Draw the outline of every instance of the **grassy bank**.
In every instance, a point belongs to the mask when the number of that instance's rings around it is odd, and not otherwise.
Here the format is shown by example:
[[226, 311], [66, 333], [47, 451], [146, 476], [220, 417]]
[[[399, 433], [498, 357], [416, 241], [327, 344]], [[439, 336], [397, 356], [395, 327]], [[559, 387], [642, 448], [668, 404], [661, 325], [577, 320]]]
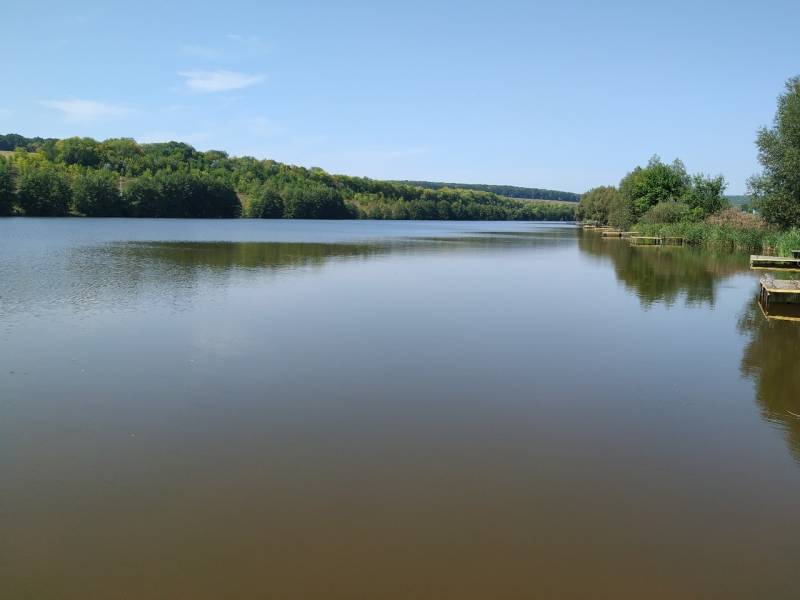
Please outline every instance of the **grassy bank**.
[[743, 228], [705, 222], [685, 222], [670, 224], [637, 224], [633, 228], [643, 235], [665, 237], [683, 237], [687, 243], [720, 250], [735, 250], [747, 252], [767, 252], [782, 256], [790, 256], [792, 250], [800, 249], [800, 229], [781, 231], [768, 228]]

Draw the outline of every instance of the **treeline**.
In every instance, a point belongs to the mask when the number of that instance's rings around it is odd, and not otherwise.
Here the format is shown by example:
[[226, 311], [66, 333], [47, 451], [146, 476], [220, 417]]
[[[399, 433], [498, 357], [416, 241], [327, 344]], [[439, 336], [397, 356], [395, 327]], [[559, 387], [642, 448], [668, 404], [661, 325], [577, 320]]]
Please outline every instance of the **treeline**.
[[232, 157], [221, 151], [198, 151], [189, 145], [177, 142], [141, 144], [125, 137], [99, 142], [90, 138], [47, 139], [10, 135], [0, 136], [0, 147], [5, 150], [0, 158], [0, 215], [50, 216], [82, 215], [89, 216], [215, 218], [299, 218], [322, 219], [362, 218], [380, 219], [557, 220], [573, 220], [575, 210], [569, 205], [523, 202], [489, 192], [466, 189], [428, 189], [406, 184], [330, 174], [318, 168], [308, 169], [250, 157]]
[[430, 189], [440, 189], [444, 188], [455, 189], [468, 189], [487, 192], [507, 197], [520, 199], [535, 200], [566, 201], [575, 202], [580, 201], [580, 194], [569, 192], [547, 189], [533, 188], [503, 185], [471, 184], [420, 181], [399, 181], [399, 183]]

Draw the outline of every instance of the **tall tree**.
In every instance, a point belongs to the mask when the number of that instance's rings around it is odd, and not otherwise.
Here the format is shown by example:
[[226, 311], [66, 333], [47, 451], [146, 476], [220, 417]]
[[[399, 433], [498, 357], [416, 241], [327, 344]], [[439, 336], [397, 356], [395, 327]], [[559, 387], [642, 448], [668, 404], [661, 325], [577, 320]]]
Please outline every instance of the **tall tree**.
[[778, 99], [778, 106], [772, 127], [759, 130], [756, 142], [759, 150], [758, 158], [763, 167], [763, 173], [750, 179], [750, 187], [756, 205], [767, 222], [786, 228], [800, 225], [800, 76], [788, 80], [785, 85], [785, 91]]

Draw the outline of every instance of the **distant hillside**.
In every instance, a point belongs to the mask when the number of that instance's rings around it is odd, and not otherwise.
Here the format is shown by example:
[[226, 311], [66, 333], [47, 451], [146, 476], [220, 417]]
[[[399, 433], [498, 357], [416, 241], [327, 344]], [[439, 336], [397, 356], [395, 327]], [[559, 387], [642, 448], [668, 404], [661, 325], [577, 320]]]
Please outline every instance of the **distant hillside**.
[[741, 206], [747, 204], [749, 205], [752, 204], [752, 197], [747, 195], [725, 195], [726, 199], [733, 205], [737, 206]]
[[404, 184], [435, 190], [443, 188], [458, 189], [465, 189], [488, 192], [502, 196], [519, 199], [530, 200], [553, 200], [575, 202], [580, 201], [580, 194], [569, 192], [548, 189], [532, 188], [504, 185], [471, 184], [438, 182], [401, 180], [396, 182]]

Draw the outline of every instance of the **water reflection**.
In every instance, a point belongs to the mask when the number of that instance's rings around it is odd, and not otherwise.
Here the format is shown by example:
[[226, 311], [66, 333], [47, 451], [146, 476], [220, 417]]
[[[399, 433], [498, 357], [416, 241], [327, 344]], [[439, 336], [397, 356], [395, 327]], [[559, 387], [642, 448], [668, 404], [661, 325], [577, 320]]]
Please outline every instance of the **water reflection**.
[[555, 228], [547, 232], [478, 231], [460, 235], [374, 239], [352, 243], [172, 241], [111, 242], [87, 245], [70, 243], [54, 250], [34, 255], [0, 257], [0, 278], [5, 284], [0, 296], [0, 317], [22, 314], [40, 315], [49, 310], [67, 307], [81, 313], [110, 308], [123, 309], [136, 306], [168, 303], [177, 308], [188, 307], [201, 288], [226, 288], [248, 278], [281, 277], [295, 271], [321, 270], [331, 262], [360, 261], [398, 254], [409, 255], [496, 251], [513, 252], [573, 243], [572, 230]]
[[[796, 459], [800, 462], [800, 366], [798, 362], [798, 350], [800, 346], [800, 323], [785, 320], [766, 318], [757, 299], [753, 299], [739, 317], [738, 330], [750, 338], [744, 349], [740, 368], [742, 375], [754, 381], [757, 401], [765, 418], [786, 432], [788, 444]], [[797, 307], [787, 306], [780, 307], [770, 306], [771, 312], [780, 317], [795, 317], [800, 314]]]
[[745, 256], [733, 253], [711, 252], [688, 247], [646, 246], [633, 247], [625, 240], [603, 238], [595, 232], [580, 232], [577, 238], [581, 251], [591, 256], [611, 260], [618, 280], [628, 289], [635, 293], [643, 306], [647, 308], [659, 303], [674, 305], [682, 296], [686, 306], [715, 305], [718, 285], [722, 279], [747, 270], [747, 260]]

